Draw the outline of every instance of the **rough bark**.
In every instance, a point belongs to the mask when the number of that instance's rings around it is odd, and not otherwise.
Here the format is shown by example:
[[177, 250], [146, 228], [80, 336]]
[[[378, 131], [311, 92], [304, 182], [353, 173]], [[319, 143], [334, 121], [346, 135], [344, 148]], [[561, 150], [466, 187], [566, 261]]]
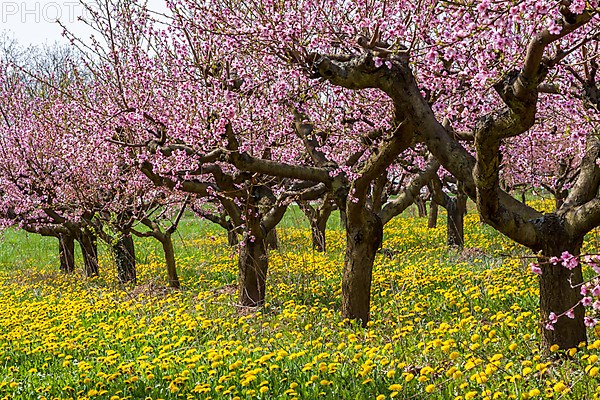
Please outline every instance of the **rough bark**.
[[347, 228], [347, 215], [344, 209], [340, 208], [339, 216], [340, 220], [340, 226], [345, 228], [346, 226]]
[[370, 294], [373, 264], [376, 253], [381, 244], [383, 236], [383, 224], [379, 216], [365, 208], [354, 207], [350, 205], [348, 212], [346, 235], [347, 241], [342, 280], [342, 317], [360, 321], [365, 327], [370, 317]]
[[[561, 349], [569, 349], [577, 346], [582, 342], [587, 342], [586, 329], [584, 322], [584, 306], [578, 305], [574, 310], [575, 318], [571, 319], [566, 316], [560, 317], [554, 326], [554, 330], [549, 330], [544, 328], [551, 312], [559, 315], [568, 310], [580, 301], [582, 297], [578, 286], [583, 282], [581, 266], [580, 265], [571, 270], [561, 265], [549, 265], [542, 266], [542, 274], [539, 280], [540, 294], [540, 312], [542, 331], [543, 348], [548, 349], [555, 344]], [[582, 242], [582, 239], [572, 239], [565, 234], [555, 214], [547, 214], [540, 223], [541, 229], [547, 233], [548, 237], [547, 244], [542, 250], [541, 262], [548, 262], [548, 258], [553, 256], [560, 257], [565, 250], [574, 255], [579, 255]]]
[[415, 203], [417, 206], [418, 213], [418, 217], [421, 218], [427, 217], [427, 210], [425, 202], [419, 195], [415, 199]]
[[437, 227], [438, 211], [438, 205], [433, 199], [430, 203], [430, 212], [428, 218], [428, 228], [432, 229]]
[[60, 268], [61, 272], [66, 273], [73, 273], [75, 269], [74, 246], [74, 238], [72, 235], [62, 234], [58, 235], [59, 244], [59, 248]]
[[243, 241], [239, 248], [238, 274], [239, 292], [239, 302], [241, 306], [252, 307], [262, 306], [265, 302], [266, 284], [266, 279], [268, 268], [268, 258], [267, 245], [263, 237], [251, 237], [247, 234], [244, 234]]
[[307, 203], [300, 203], [300, 207], [306, 216], [309, 222], [311, 230], [312, 248], [318, 252], [326, 252], [326, 228], [328, 220], [334, 208], [333, 204], [329, 201], [326, 201], [317, 208]]
[[230, 246], [234, 246], [238, 245], [239, 242], [238, 235], [234, 229], [229, 229], [228, 231], [227, 229], [228, 245]]
[[333, 206], [330, 204], [326, 204], [328, 205], [323, 205], [319, 211], [314, 224], [311, 224], [311, 229], [312, 245], [315, 250], [319, 252], [326, 252], [327, 248], [326, 243], [326, 229], [328, 220], [333, 210]]
[[164, 253], [166, 265], [168, 282], [170, 287], [174, 289], [180, 289], [180, 282], [177, 273], [175, 257], [174, 249], [171, 234], [165, 234], [159, 239], [162, 245]]
[[267, 248], [270, 250], [277, 250], [279, 247], [279, 241], [276, 228], [272, 228], [268, 233], [266, 238]]
[[315, 225], [311, 225], [311, 233], [312, 247], [314, 251], [321, 252], [326, 252], [326, 224], [327, 220], [323, 223], [316, 223]]
[[92, 233], [84, 230], [81, 235], [80, 245], [82, 252], [84, 264], [84, 272], [86, 277], [91, 277], [99, 275], [98, 253], [97, 248], [97, 237]]
[[556, 194], [554, 194], [555, 204], [555, 209], [558, 210], [562, 207], [567, 196], [567, 191], [563, 191], [559, 192], [556, 192]]
[[447, 244], [462, 250], [464, 247], [464, 210], [461, 206], [461, 201], [456, 197], [449, 197], [446, 207], [447, 213]]
[[136, 266], [134, 242], [132, 237], [129, 233], [128, 235], [123, 235], [119, 237], [113, 247], [113, 251], [117, 270], [117, 277], [120, 283], [124, 284], [127, 283], [136, 283]]

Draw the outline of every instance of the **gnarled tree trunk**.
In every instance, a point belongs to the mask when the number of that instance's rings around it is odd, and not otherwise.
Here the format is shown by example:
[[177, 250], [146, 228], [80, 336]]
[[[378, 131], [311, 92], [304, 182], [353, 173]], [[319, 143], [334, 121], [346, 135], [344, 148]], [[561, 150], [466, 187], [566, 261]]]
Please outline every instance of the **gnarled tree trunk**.
[[170, 287], [176, 289], [180, 289], [180, 282], [177, 274], [175, 256], [173, 244], [172, 239], [170, 233], [165, 233], [159, 240], [163, 248], [165, 258], [167, 273], [168, 282]]
[[307, 203], [303, 204], [301, 202], [300, 207], [306, 216], [309, 222], [311, 230], [312, 247], [315, 251], [322, 252], [326, 252], [326, 233], [325, 235], [328, 220], [335, 206], [329, 201], [325, 201], [318, 209]]
[[458, 197], [449, 197], [446, 205], [447, 215], [447, 244], [458, 248], [459, 249], [464, 249], [464, 201]]
[[582, 342], [587, 342], [586, 328], [584, 321], [584, 306], [578, 305], [574, 310], [574, 319], [562, 315], [554, 325], [554, 330], [549, 330], [544, 327], [549, 320], [549, 316], [552, 312], [559, 315], [567, 311], [581, 300], [580, 285], [583, 281], [581, 264], [571, 270], [560, 264], [556, 265], [547, 264], [550, 257], [560, 257], [565, 250], [575, 256], [579, 256], [582, 243], [582, 239], [575, 239], [568, 236], [564, 231], [558, 217], [552, 214], [546, 214], [540, 223], [540, 229], [547, 237], [540, 262], [545, 263], [542, 267], [542, 274], [539, 279], [540, 289], [540, 314], [542, 326], [542, 332], [543, 348], [548, 349], [555, 344], [562, 349], [569, 349], [577, 346]]
[[239, 302], [242, 306], [255, 307], [263, 305], [265, 301], [266, 285], [266, 280], [268, 268], [268, 260], [267, 243], [263, 237], [252, 237], [245, 232], [239, 248], [238, 274], [239, 292]]
[[58, 237], [59, 243], [59, 247], [60, 269], [63, 273], [73, 273], [75, 269], [74, 246], [74, 237], [71, 235], [63, 234], [59, 234]]
[[238, 234], [236, 232], [233, 228], [227, 230], [228, 245], [231, 246], [235, 246], [239, 244]]
[[457, 182], [457, 195], [453, 198], [442, 191], [442, 183], [440, 179], [436, 177], [431, 182], [431, 189], [433, 196], [431, 203], [432, 214], [433, 212], [433, 207], [439, 205], [446, 209], [447, 213], [447, 245], [459, 248], [464, 249], [464, 217], [466, 210], [467, 197], [465, 193], [461, 182]]
[[98, 276], [99, 272], [98, 256], [97, 245], [97, 237], [92, 233], [86, 230], [83, 230], [80, 241], [80, 246], [82, 251], [84, 264], [84, 272], [86, 277]]
[[417, 204], [418, 216], [419, 218], [423, 218], [427, 216], [427, 210], [425, 202], [420, 196], [416, 196], [415, 201], [416, 206]]
[[311, 231], [312, 247], [315, 251], [320, 252], [326, 252], [326, 227], [329, 214], [325, 217], [322, 217], [317, 219], [313, 224], [311, 221]]
[[347, 239], [345, 260], [342, 279], [342, 316], [346, 318], [360, 320], [365, 327], [370, 317], [370, 293], [372, 277], [372, 272], [375, 255], [381, 244], [383, 236], [383, 224], [379, 216], [365, 208], [351, 207], [355, 210], [348, 210], [347, 217], [346, 237]]
[[277, 250], [279, 246], [279, 241], [276, 228], [273, 228], [273, 229], [269, 231], [266, 238], [267, 248], [270, 250]]
[[117, 276], [120, 283], [136, 283], [136, 267], [134, 243], [132, 236], [129, 234], [127, 235], [123, 235], [119, 237], [113, 247], [114, 256], [117, 269]]
[[432, 229], [437, 227], [438, 211], [439, 206], [436, 202], [432, 200], [430, 203], [430, 212], [428, 218], [428, 228]]
[[[543, 268], [543, 272], [540, 278], [540, 314], [542, 322], [542, 328], [543, 348], [547, 349], [554, 344], [558, 345], [562, 350], [576, 347], [587, 340], [583, 306], [579, 305], [574, 309], [575, 319], [564, 316], [558, 319], [553, 330], [549, 330], [544, 327], [548, 321], [550, 313], [553, 312], [557, 315], [566, 311], [582, 299], [578, 287], [574, 288], [572, 286], [582, 282], [581, 265], [570, 271], [562, 265], [550, 265]], [[551, 252], [555, 254], [559, 252]]]

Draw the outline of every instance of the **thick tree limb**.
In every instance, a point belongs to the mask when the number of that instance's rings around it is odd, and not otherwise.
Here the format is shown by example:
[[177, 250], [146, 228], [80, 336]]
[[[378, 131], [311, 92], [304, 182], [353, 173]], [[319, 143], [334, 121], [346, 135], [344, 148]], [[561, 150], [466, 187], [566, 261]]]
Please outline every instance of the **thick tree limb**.
[[63, 226], [57, 225], [38, 225], [22, 224], [21, 228], [30, 233], [34, 233], [43, 236], [54, 237], [58, 237], [63, 234], [66, 235], [70, 234], [70, 230]]
[[160, 176], [153, 171], [152, 164], [144, 160], [140, 168], [143, 173], [158, 187], [177, 188], [185, 192], [194, 193], [198, 195], [207, 197], [212, 196], [218, 192], [218, 187], [212, 183], [185, 180], [179, 181]]
[[360, 171], [359, 176], [352, 185], [354, 190], [353, 196], [358, 197], [359, 203], [363, 202], [370, 187], [372, 181], [385, 172], [388, 166], [392, 164], [395, 159], [413, 143], [413, 129], [407, 124], [403, 122], [398, 125], [395, 131], [390, 139], [382, 141], [376, 149], [367, 160], [364, 166]]
[[294, 126], [296, 134], [301, 139], [311, 158], [317, 167], [322, 167], [335, 165], [326, 156], [322, 151], [318, 150], [319, 143], [314, 134], [314, 126], [309, 122], [307, 116], [295, 109], [293, 110], [294, 116]]
[[396, 198], [386, 203], [378, 214], [381, 219], [383, 224], [385, 224], [395, 216], [401, 213], [414, 202], [415, 197], [418, 195], [422, 187], [426, 185], [436, 174], [440, 166], [439, 162], [432, 156], [430, 156], [426, 167], [423, 171], [413, 178], [406, 188], [399, 193]]
[[322, 182], [326, 184], [331, 184], [333, 180], [329, 173], [332, 168], [325, 168], [295, 165], [257, 158], [245, 153], [240, 154], [235, 152], [229, 154], [229, 161], [238, 169], [246, 171], [284, 178]]
[[600, 197], [594, 197], [593, 199], [579, 206], [571, 207], [568, 212], [566, 212], [564, 216], [567, 226], [571, 233], [583, 237], [586, 233], [599, 226], [600, 226]]
[[580, 205], [592, 199], [597, 196], [600, 185], [600, 169], [596, 162], [600, 157], [600, 140], [593, 134], [587, 137], [586, 151], [580, 165], [580, 171], [577, 179], [563, 205], [563, 208], [576, 205]]
[[431, 190], [433, 197], [433, 201], [444, 208], [446, 208], [448, 203], [450, 200], [449, 196], [443, 191], [443, 187], [442, 183], [440, 179], [437, 174], [433, 176], [431, 182]]
[[284, 216], [287, 209], [287, 204], [283, 204], [279, 205], [275, 205], [261, 218], [261, 223], [264, 228], [265, 232], [268, 232], [275, 228]]

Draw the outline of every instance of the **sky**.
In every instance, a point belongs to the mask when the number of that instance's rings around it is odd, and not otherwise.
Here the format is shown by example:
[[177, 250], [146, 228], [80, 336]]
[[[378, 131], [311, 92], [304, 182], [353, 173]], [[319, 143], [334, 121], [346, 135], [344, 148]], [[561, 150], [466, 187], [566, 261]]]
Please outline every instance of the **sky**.
[[[84, 18], [90, 14], [79, 0], [0, 0], [0, 33], [4, 32], [8, 36], [15, 39], [24, 46], [60, 43], [66, 44], [67, 40], [62, 35], [62, 29], [56, 22], [57, 18], [73, 33], [81, 37], [89, 37], [92, 32], [79, 20], [80, 16]], [[155, 10], [164, 10], [164, 0], [148, 0], [149, 8]], [[85, 1], [92, 6], [94, 1]]]

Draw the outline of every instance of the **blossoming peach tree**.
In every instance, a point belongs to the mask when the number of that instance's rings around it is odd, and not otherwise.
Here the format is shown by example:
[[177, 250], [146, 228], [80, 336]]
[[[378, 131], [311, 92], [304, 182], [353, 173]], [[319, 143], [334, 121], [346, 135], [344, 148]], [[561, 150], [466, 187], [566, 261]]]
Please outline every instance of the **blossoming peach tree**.
[[115, 255], [118, 280], [123, 283], [136, 281], [134, 248], [131, 233], [139, 233], [133, 225], [157, 223], [157, 216], [166, 216], [182, 202], [181, 196], [156, 187], [140, 172], [136, 165], [118, 145], [107, 142], [105, 137], [98, 135], [104, 128], [95, 124], [93, 119], [84, 117], [90, 113], [68, 90], [82, 85], [82, 77], [72, 73], [77, 70], [69, 66], [78, 59], [53, 49], [49, 54], [57, 58], [44, 67], [7, 55], [0, 60], [0, 109], [1, 113], [0, 134], [0, 212], [3, 227], [16, 225], [30, 232], [58, 238], [61, 270], [69, 273], [75, 270], [74, 241], [80, 242], [84, 260], [84, 272], [87, 276], [98, 275], [97, 239], [105, 241]]

